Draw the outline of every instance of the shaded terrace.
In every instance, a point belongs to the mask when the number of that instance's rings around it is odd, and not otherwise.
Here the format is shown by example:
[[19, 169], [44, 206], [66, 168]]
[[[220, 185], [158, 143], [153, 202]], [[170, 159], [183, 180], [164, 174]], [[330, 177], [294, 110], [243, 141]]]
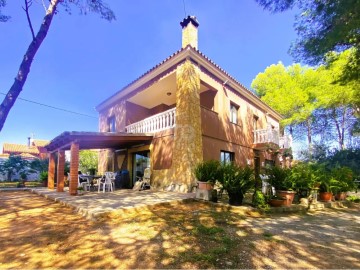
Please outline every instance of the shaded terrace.
[[[141, 133], [133, 134], [118, 132], [79, 132], [74, 131], [70, 132], [64, 132], [52, 140], [46, 147], [49, 154], [48, 185], [48, 189], [54, 189], [55, 172], [57, 176], [57, 192], [64, 192], [64, 180], [65, 158], [65, 151], [70, 149], [70, 172], [69, 195], [77, 195], [78, 179], [79, 157], [79, 150], [96, 149], [113, 149], [128, 148], [134, 145], [150, 143], [153, 137], [153, 134]], [[56, 164], [56, 154], [57, 156], [57, 167]]]

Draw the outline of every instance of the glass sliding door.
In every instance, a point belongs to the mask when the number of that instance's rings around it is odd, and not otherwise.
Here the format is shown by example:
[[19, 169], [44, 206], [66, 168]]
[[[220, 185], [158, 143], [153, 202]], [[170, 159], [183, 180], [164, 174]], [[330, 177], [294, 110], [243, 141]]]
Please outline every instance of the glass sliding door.
[[140, 178], [143, 177], [144, 172], [145, 168], [150, 167], [150, 151], [143, 151], [141, 152], [137, 152], [133, 154], [133, 183], [134, 183], [138, 180], [139, 176]]

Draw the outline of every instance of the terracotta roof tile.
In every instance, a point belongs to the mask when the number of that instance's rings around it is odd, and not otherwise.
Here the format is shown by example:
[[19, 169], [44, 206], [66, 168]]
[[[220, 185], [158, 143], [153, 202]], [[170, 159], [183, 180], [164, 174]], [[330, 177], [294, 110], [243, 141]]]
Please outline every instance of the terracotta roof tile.
[[46, 140], [42, 140], [34, 139], [33, 142], [34, 145], [39, 147], [43, 147], [47, 145], [47, 143], [48, 145], [50, 141]]
[[39, 152], [38, 148], [34, 146], [28, 147], [27, 145], [17, 144], [8, 143], [4, 143], [3, 146], [3, 153], [26, 153], [38, 155], [39, 153]]

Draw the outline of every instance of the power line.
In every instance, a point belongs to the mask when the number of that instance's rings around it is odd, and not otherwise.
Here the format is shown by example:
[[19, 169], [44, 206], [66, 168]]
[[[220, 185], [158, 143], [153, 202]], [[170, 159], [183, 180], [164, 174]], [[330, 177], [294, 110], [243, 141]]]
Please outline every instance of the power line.
[[[17, 99], [21, 100], [38, 105], [44, 106], [49, 108], [58, 110], [74, 114], [88, 117], [92, 118], [96, 118], [97, 120], [97, 117], [90, 115], [80, 113], [76, 112], [61, 108], [49, 105], [34, 101], [18, 97]], [[0, 92], [0, 94], [4, 95], [8, 95], [7, 94]]]
[[187, 16], [186, 9], [185, 0], [183, 0], [183, 4], [185, 19]]

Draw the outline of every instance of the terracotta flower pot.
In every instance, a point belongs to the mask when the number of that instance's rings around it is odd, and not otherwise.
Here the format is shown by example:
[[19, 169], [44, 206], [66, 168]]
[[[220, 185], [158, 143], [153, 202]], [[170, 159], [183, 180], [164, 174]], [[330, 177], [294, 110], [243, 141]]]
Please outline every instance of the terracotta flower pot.
[[320, 191], [319, 196], [320, 201], [325, 201], [327, 202], [332, 200], [332, 193], [330, 192], [321, 192]]
[[275, 207], [281, 207], [286, 205], [284, 205], [286, 202], [286, 200], [278, 199], [270, 199], [269, 202], [270, 206]]
[[278, 190], [277, 192], [276, 190], [276, 195], [281, 198], [282, 198], [286, 199], [284, 201], [284, 206], [291, 206], [292, 202], [293, 202], [294, 198], [296, 192], [292, 191], [286, 191]]
[[335, 195], [335, 199], [337, 200], [341, 200], [341, 201], [345, 200], [347, 195], [346, 192], [340, 192], [336, 194]]
[[213, 188], [213, 184], [208, 182], [204, 182], [198, 181], [198, 188], [202, 190], [212, 190]]

